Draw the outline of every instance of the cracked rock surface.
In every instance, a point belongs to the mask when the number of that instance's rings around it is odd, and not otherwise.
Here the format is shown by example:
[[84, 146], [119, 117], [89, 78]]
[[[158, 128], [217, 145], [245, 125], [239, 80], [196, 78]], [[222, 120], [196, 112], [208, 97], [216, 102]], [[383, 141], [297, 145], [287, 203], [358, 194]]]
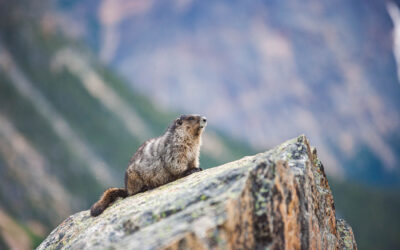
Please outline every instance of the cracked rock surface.
[[89, 211], [83, 211], [69, 217], [56, 228], [42, 243], [38, 249], [160, 249], [336, 249], [357, 249], [352, 229], [344, 220], [336, 219], [333, 197], [322, 164], [305, 136], [301, 136], [284, 143], [267, 152], [245, 157], [237, 161], [199, 172], [160, 187], [116, 202], [97, 217], [90, 217]]

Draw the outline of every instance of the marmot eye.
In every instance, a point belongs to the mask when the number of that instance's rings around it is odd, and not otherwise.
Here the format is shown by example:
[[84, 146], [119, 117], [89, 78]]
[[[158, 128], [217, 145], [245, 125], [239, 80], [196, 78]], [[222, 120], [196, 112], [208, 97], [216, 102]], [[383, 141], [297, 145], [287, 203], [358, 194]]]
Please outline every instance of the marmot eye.
[[194, 120], [194, 117], [189, 117], [188, 119], [189, 121]]

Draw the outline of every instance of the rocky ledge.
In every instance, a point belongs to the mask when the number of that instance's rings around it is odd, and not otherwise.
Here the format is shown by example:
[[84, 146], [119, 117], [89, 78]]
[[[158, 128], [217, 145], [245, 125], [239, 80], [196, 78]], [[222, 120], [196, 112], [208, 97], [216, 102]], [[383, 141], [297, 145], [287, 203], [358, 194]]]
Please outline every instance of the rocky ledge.
[[317, 157], [316, 150], [310, 147], [306, 136], [301, 136], [284, 143], [271, 150], [217, 167], [202, 171], [163, 186], [116, 202], [101, 215], [97, 217], [90, 217], [89, 211], [83, 211], [69, 217], [56, 228], [40, 245], [38, 249], [97, 249], [216, 249], [357, 249], [352, 229], [344, 220], [336, 219], [334, 201], [322, 164]]

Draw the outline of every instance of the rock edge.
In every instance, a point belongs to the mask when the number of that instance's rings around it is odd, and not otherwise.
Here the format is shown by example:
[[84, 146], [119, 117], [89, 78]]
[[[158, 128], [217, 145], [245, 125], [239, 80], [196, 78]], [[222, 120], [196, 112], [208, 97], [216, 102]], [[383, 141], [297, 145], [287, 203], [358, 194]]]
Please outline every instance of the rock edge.
[[302, 135], [295, 139], [290, 140], [266, 152], [251, 156], [194, 174], [163, 186], [116, 202], [99, 217], [90, 217], [89, 211], [83, 211], [69, 217], [50, 233], [37, 249], [101, 249], [105, 248], [128, 249], [283, 249], [357, 249], [352, 229], [344, 220], [336, 219], [334, 201], [323, 167], [315, 148], [311, 148], [306, 137]]

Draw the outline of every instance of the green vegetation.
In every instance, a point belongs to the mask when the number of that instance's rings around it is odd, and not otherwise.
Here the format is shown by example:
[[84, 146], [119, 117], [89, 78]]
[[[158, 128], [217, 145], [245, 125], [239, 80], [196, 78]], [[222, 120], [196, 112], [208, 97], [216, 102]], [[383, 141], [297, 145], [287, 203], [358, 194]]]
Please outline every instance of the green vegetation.
[[18, 223], [21, 227], [26, 233], [29, 237], [31, 242], [31, 247], [34, 249], [39, 246], [41, 242], [46, 238], [39, 236], [30, 230], [29, 228], [22, 224]]
[[0, 249], [7, 249], [8, 248], [6, 243], [2, 237], [0, 233]]
[[67, 187], [73, 194], [83, 196], [86, 200], [93, 196], [94, 191], [98, 190], [100, 186], [93, 178], [93, 176], [89, 173], [88, 168], [85, 163], [76, 158], [66, 144], [55, 133], [47, 120], [41, 116], [29, 102], [18, 93], [1, 71], [0, 72], [0, 80], [2, 83], [0, 86], [0, 112], [13, 122], [13, 124], [19, 132], [25, 136], [28, 140], [41, 155], [45, 156], [51, 171], [50, 174], [58, 176], [63, 185]]
[[368, 187], [358, 184], [343, 181], [339, 181], [329, 178], [329, 182], [333, 193], [336, 208], [337, 216], [342, 217], [352, 226], [359, 249], [397, 249], [400, 244], [400, 216], [399, 212], [400, 202], [400, 190], [395, 191], [391, 190], [374, 188]]

